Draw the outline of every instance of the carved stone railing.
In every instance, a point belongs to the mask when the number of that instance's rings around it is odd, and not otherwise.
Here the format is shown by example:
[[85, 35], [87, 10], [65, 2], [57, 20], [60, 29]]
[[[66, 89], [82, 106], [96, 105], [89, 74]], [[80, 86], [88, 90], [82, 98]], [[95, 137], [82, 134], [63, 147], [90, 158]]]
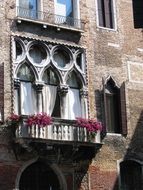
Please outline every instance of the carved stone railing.
[[49, 140], [68, 141], [90, 142], [96, 143], [100, 143], [100, 131], [98, 131], [95, 137], [96, 138], [91, 138], [91, 134], [84, 128], [79, 127], [75, 125], [75, 121], [73, 120], [66, 120], [54, 118], [52, 124], [44, 127], [36, 125], [31, 126], [27, 126], [25, 120], [26, 122], [26, 118], [23, 118], [23, 121], [19, 126], [16, 131], [16, 138], [21, 138], [19, 137], [28, 138], [45, 139]]
[[46, 24], [52, 24], [60, 26], [62, 26], [70, 28], [75, 28], [81, 30], [83, 30], [84, 26], [84, 22], [82, 20], [73, 18], [74, 17], [67, 17], [60, 15], [53, 14], [49, 12], [36, 11], [31, 9], [27, 9], [22, 7], [17, 7], [17, 16], [21, 18], [24, 18], [36, 21], [41, 21], [45, 23]]

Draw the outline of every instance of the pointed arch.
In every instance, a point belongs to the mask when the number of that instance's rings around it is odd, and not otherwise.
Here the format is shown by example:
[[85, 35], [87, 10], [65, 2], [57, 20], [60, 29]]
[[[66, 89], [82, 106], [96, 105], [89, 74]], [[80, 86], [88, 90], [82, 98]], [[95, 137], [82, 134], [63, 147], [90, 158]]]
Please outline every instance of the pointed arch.
[[[39, 76], [38, 78], [38, 74], [34, 66], [31, 64], [25, 61], [23, 62], [21, 62], [16, 69], [15, 74], [16, 78], [20, 78], [17, 76], [20, 75], [19, 71], [20, 73], [20, 69], [24, 68], [23, 69], [23, 73], [25, 69], [25, 72], [29, 72], [30, 76], [31, 74], [32, 81], [33, 82], [37, 80], [38, 80]], [[27, 81], [28, 79], [25, 75], [25, 78]], [[22, 80], [24, 80], [24, 79], [22, 79], [22, 76], [21, 77], [21, 81]], [[23, 74], [21, 72], [21, 76]], [[29, 81], [31, 81], [30, 78], [29, 79]]]
[[82, 74], [75, 69], [73, 68], [74, 69], [70, 70], [71, 71], [67, 73], [65, 77], [66, 84], [70, 76], [74, 75], [76, 78], [79, 84], [80, 89], [81, 89], [86, 86], [86, 82], [85, 79]]
[[67, 104], [67, 119], [75, 119], [77, 117], [81, 117], [82, 115], [82, 109], [81, 100], [80, 89], [82, 89], [83, 85], [84, 87], [83, 81], [80, 76], [81, 75], [77, 75], [77, 72], [74, 70], [70, 71], [66, 77], [66, 82], [69, 87], [67, 95], [67, 102], [66, 100]]
[[103, 88], [104, 106], [104, 111], [105, 123], [106, 129], [108, 133], [119, 133], [125, 135], [127, 134], [127, 129], [126, 114], [126, 110], [125, 91], [125, 87], [124, 83], [123, 83], [120, 88], [119, 86], [112, 76], [108, 76], [104, 81], [103, 79]]
[[34, 89], [33, 84], [36, 80], [35, 69], [26, 62], [19, 64], [19, 66], [16, 71], [16, 78], [18, 78], [20, 82], [20, 84], [19, 88], [15, 88], [15, 101], [16, 99], [15, 106], [15, 110], [18, 114], [27, 115], [33, 114], [37, 112], [37, 96], [35, 88]]
[[45, 84], [42, 91], [43, 103], [43, 111], [48, 114], [55, 117], [60, 117], [60, 98], [58, 92], [57, 94], [58, 90], [57, 89], [60, 83], [60, 78], [56, 71], [51, 67], [47, 67], [42, 73], [42, 80], [43, 80]]
[[111, 85], [117, 88], [119, 88], [119, 86], [116, 80], [110, 75], [108, 75], [106, 79], [103, 79], [103, 85], [107, 85], [109, 83], [113, 84]]
[[[49, 66], [45, 67], [41, 74], [41, 77], [42, 81], [46, 82], [44, 83], [50, 83], [50, 72], [51, 74], [52, 79], [51, 77], [52, 80], [53, 78], [54, 82], [53, 80], [54, 84], [54, 85], [58, 85], [58, 84], [62, 83], [63, 79], [62, 81], [62, 77], [59, 71], [60, 70], [55, 69], [52, 67], [48, 65]], [[46, 81], [46, 74], [48, 78], [49, 76], [49, 81], [47, 77], [47, 82]], [[55, 77], [55, 80], [54, 79], [53, 77]]]

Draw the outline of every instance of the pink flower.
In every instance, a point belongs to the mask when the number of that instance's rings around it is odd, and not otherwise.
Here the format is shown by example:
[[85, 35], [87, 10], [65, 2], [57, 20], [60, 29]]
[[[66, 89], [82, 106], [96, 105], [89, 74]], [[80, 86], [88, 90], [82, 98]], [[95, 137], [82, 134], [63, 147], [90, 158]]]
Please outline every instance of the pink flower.
[[88, 130], [86, 131], [93, 132], [97, 132], [99, 129], [101, 131], [102, 130], [102, 126], [101, 122], [99, 122], [94, 119], [88, 119], [80, 118], [76, 118], [76, 126], [85, 128]]
[[26, 122], [28, 126], [37, 125], [40, 127], [44, 127], [51, 124], [52, 122], [52, 118], [48, 115], [45, 113], [37, 113], [39, 114], [29, 116], [27, 120], [26, 121]]

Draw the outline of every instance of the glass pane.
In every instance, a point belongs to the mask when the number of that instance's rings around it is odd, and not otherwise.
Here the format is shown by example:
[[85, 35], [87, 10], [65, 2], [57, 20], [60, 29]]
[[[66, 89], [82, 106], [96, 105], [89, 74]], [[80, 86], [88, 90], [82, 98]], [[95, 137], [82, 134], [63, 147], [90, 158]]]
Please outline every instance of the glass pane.
[[18, 72], [17, 77], [22, 80], [30, 81], [34, 81], [35, 79], [34, 74], [29, 67], [25, 64], [23, 64], [20, 68]]
[[58, 66], [62, 67], [63, 68], [67, 67], [70, 62], [70, 58], [68, 54], [68, 53], [63, 50], [56, 50], [54, 54], [54, 59]]
[[58, 79], [55, 73], [51, 70], [47, 70], [44, 72], [43, 79], [42, 79], [45, 83], [53, 85], [58, 85]]
[[37, 0], [19, 0], [19, 6], [24, 8], [33, 10], [37, 10]]
[[31, 46], [31, 47], [29, 51], [29, 54], [33, 62], [39, 64], [45, 61], [47, 57], [47, 55], [46, 50], [42, 47], [38, 45], [35, 45]]
[[55, 11], [55, 12], [57, 15], [61, 15], [67, 17], [73, 17], [73, 3], [72, 5], [73, 1], [72, 3], [73, 0], [56, 0]]
[[16, 41], [16, 58], [17, 60], [21, 58], [20, 57], [22, 56], [22, 48], [20, 44], [18, 44], [20, 43]]
[[68, 77], [67, 84], [71, 87], [75, 88], [79, 88], [79, 86], [80, 86], [75, 73], [73, 72], [71, 73], [70, 73]]
[[107, 110], [107, 120], [108, 132], [118, 133], [120, 131], [119, 114], [118, 99], [117, 94], [106, 94], [106, 102], [107, 106], [106, 104]]

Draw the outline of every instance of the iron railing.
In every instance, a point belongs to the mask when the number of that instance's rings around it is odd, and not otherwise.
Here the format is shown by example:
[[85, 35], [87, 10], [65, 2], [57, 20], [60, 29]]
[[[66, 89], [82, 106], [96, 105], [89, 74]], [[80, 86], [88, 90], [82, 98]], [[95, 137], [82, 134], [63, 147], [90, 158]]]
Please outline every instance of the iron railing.
[[46, 24], [50, 24], [62, 26], [70, 28], [75, 28], [81, 30], [83, 30], [84, 26], [84, 24], [82, 20], [73, 18], [74, 17], [67, 17], [60, 15], [53, 14], [49, 12], [36, 11], [31, 9], [27, 9], [22, 7], [17, 7], [17, 16], [19, 17], [28, 19], [37, 21], [41, 21], [45, 23]]
[[22, 122], [19, 126], [16, 131], [16, 138], [22, 138], [20, 137], [27, 138], [46, 139], [48, 140], [71, 141], [87, 142], [100, 143], [100, 131], [96, 134], [95, 138], [92, 138], [91, 140], [91, 133], [86, 130], [85, 128], [79, 127], [75, 125], [75, 121], [59, 119], [54, 118], [53, 121], [53, 123], [44, 127], [36, 125], [31, 126], [27, 126], [25, 122], [27, 118], [23, 118]]

